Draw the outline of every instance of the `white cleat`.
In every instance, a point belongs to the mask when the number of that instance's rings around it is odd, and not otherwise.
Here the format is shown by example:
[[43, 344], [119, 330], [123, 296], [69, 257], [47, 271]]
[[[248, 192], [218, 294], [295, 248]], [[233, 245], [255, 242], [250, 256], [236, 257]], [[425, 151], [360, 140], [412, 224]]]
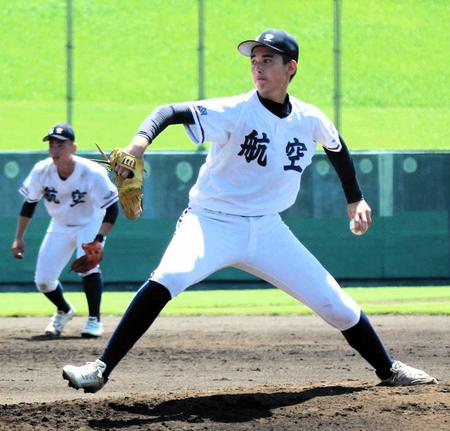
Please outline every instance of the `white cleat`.
[[438, 383], [437, 379], [429, 375], [425, 372], [407, 365], [399, 361], [395, 361], [391, 367], [392, 376], [388, 378], [381, 381], [380, 385], [385, 386], [406, 386], [415, 385], [430, 384], [434, 384]]
[[63, 379], [68, 380], [68, 386], [77, 389], [84, 389], [84, 393], [94, 393], [101, 389], [105, 385], [106, 381], [103, 375], [106, 368], [106, 364], [98, 359], [94, 362], [89, 362], [82, 366], [67, 365], [63, 367], [63, 374], [62, 372]]
[[47, 326], [45, 330], [45, 335], [52, 336], [56, 337], [60, 335], [68, 321], [70, 321], [75, 315], [75, 309], [71, 306], [70, 310], [66, 313], [62, 311], [57, 311], [52, 317], [50, 322]]
[[94, 316], [89, 316], [87, 321], [84, 327], [81, 332], [81, 336], [87, 338], [95, 338], [100, 337], [103, 333], [103, 324]]

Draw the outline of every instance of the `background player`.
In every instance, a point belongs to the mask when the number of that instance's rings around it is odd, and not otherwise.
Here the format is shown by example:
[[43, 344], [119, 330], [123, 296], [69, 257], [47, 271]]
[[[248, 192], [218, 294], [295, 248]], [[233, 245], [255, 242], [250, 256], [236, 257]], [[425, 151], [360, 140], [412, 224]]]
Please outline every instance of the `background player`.
[[[317, 108], [288, 95], [287, 87], [297, 71], [298, 45], [292, 36], [281, 30], [265, 30], [256, 40], [243, 41], [238, 47], [241, 53], [251, 58], [251, 71], [256, 90], [237, 96], [159, 107], [144, 121], [135, 137], [125, 151], [141, 158], [147, 146], [170, 124], [184, 124], [191, 139], [198, 144], [211, 140], [209, 153], [189, 194], [189, 206], [179, 219], [175, 233], [157, 268], [135, 296], [99, 359], [80, 367], [68, 365], [63, 368], [63, 376], [73, 388], [82, 388], [87, 392], [95, 392], [103, 386], [114, 368], [133, 345], [146, 331], [169, 300], [193, 284], [197, 283], [221, 268], [232, 266], [249, 272], [271, 283], [310, 307], [328, 323], [342, 332], [347, 341], [373, 366], [384, 385], [406, 385], [435, 383], [436, 379], [421, 371], [394, 360], [389, 356], [367, 317], [324, 268], [300, 242], [283, 222], [278, 214], [292, 205], [297, 196], [303, 171], [311, 162], [317, 143], [322, 144], [341, 181], [348, 204], [348, 217], [353, 219], [357, 230], [364, 234], [371, 224], [371, 209], [364, 199], [358, 184], [352, 160], [344, 141], [328, 118]], [[129, 171], [119, 167], [116, 171], [125, 178]]]
[[[20, 259], [24, 257], [25, 242], [24, 235], [39, 200], [44, 198], [45, 206], [51, 218], [47, 232], [40, 246], [35, 273], [35, 282], [38, 289], [56, 306], [57, 310], [45, 330], [46, 335], [59, 336], [63, 330], [65, 325], [75, 314], [75, 310], [65, 299], [59, 277], [75, 250], [78, 257], [85, 254], [80, 245], [94, 241], [103, 242], [116, 220], [118, 213], [118, 190], [108, 177], [106, 170], [96, 163], [75, 155], [76, 149], [74, 130], [69, 124], [56, 124], [43, 139], [49, 143], [49, 158], [37, 162], [23, 183], [20, 192], [25, 198], [18, 221], [16, 233], [12, 248], [14, 256]], [[103, 284], [100, 270], [98, 266], [81, 275], [89, 309], [89, 317], [80, 335], [87, 337], [99, 337], [103, 331], [100, 319], [100, 307]]]

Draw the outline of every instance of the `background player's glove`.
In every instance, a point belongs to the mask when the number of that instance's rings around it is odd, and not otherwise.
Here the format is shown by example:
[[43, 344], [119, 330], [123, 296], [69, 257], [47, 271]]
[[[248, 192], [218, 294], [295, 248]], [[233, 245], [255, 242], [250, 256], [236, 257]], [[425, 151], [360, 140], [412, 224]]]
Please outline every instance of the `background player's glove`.
[[79, 273], [85, 273], [94, 268], [99, 264], [103, 257], [103, 248], [100, 241], [94, 240], [93, 242], [87, 243], [82, 244], [82, 247], [85, 252], [85, 254], [74, 261], [71, 266], [71, 270], [75, 271]]
[[[109, 170], [113, 171], [114, 177], [114, 181], [118, 189], [119, 196], [119, 200], [126, 216], [130, 219], [137, 219], [142, 213], [144, 166], [143, 159], [138, 158], [119, 149], [114, 149], [110, 154], [108, 158], [97, 144], [97, 147], [105, 160], [96, 160], [96, 161], [107, 165]], [[128, 177], [124, 178], [116, 173], [115, 168], [118, 166], [128, 169], [130, 173]]]

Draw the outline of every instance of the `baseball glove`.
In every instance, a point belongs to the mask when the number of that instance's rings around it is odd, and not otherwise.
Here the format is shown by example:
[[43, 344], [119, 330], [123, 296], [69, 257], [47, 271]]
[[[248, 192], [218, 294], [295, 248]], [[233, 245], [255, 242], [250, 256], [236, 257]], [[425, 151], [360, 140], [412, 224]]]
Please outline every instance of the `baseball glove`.
[[96, 240], [89, 243], [83, 243], [82, 247], [85, 253], [85, 254], [74, 261], [71, 266], [71, 270], [80, 273], [85, 273], [94, 268], [99, 264], [103, 257], [103, 248], [100, 241]]
[[[100, 163], [107, 165], [107, 169], [113, 173], [115, 182], [118, 189], [119, 200], [126, 216], [130, 219], [137, 219], [141, 214], [143, 210], [143, 191], [144, 169], [143, 159], [138, 158], [119, 149], [114, 149], [110, 154], [108, 158], [101, 149], [98, 145], [96, 146], [105, 160], [94, 160]], [[117, 166], [124, 167], [130, 171], [128, 178], [123, 178], [114, 171]]]

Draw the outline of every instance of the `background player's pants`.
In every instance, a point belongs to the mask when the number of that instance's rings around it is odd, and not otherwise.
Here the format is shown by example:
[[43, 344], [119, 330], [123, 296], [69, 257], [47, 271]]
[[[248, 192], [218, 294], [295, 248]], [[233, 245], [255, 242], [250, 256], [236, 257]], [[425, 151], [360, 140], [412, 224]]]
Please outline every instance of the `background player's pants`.
[[[60, 275], [75, 250], [77, 258], [85, 254], [81, 246], [82, 243], [92, 242], [97, 234], [102, 220], [96, 220], [86, 225], [74, 227], [67, 227], [67, 231], [61, 232], [47, 231], [47, 232], [41, 244], [38, 255], [35, 274], [35, 282], [38, 290], [42, 292], [50, 292], [56, 289]], [[100, 271], [98, 266], [83, 275], [83, 276]]]
[[251, 273], [283, 290], [312, 309], [331, 325], [342, 331], [354, 326], [360, 318], [360, 308], [340, 287], [334, 279], [310, 252], [305, 248], [284, 223], [278, 214], [258, 217], [245, 217], [219, 213], [205, 209], [193, 208], [185, 211], [179, 221], [174, 235], [159, 265], [153, 273], [151, 279], [167, 287], [173, 298], [188, 287], [201, 281], [214, 272], [225, 267], [235, 267]]

